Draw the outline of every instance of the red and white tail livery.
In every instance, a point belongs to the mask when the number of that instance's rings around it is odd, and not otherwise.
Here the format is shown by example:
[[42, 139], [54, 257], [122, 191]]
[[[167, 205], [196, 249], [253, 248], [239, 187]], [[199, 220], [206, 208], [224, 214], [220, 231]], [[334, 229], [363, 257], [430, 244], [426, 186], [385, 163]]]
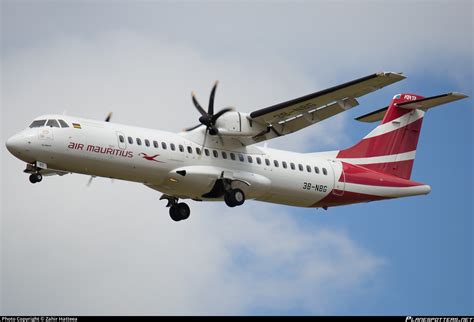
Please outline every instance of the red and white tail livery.
[[162, 193], [161, 199], [167, 200], [170, 217], [177, 222], [190, 216], [190, 207], [178, 199], [191, 199], [201, 201], [224, 201], [230, 207], [240, 206], [248, 199], [304, 207], [325, 208], [363, 202], [427, 194], [431, 191], [430, 186], [411, 180], [415, 157], [425, 112], [430, 108], [467, 97], [459, 93], [450, 93], [426, 98], [415, 94], [399, 94], [394, 96], [389, 106], [357, 118], [361, 122], [382, 122], [355, 145], [344, 150], [314, 153], [300, 153], [260, 147], [257, 143], [294, 132], [357, 106], [357, 98], [406, 78], [400, 74], [389, 72], [380, 72], [295, 99], [247, 113], [240, 113], [228, 107], [214, 113], [214, 101], [217, 82], [212, 89], [207, 111], [200, 104], [193, 93], [192, 101], [200, 114], [199, 124], [178, 134], [112, 123], [109, 116], [103, 122], [65, 115], [46, 115], [36, 118], [29, 127], [8, 139], [6, 146], [13, 155], [27, 163], [26, 170], [32, 183], [40, 182], [44, 175], [75, 173], [113, 178], [142, 183]]

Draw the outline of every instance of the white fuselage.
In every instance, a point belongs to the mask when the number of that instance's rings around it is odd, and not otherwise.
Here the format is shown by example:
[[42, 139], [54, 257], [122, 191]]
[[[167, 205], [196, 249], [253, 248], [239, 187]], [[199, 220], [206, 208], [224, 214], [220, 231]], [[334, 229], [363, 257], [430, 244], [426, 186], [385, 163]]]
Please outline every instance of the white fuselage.
[[[74, 123], [80, 124], [80, 128], [69, 127], [65, 128], [48, 127], [28, 128], [11, 138], [10, 142], [16, 141], [14, 155], [28, 163], [41, 162], [46, 164], [48, 169], [140, 182], [167, 195], [198, 200], [222, 200], [222, 198], [202, 197], [211, 190], [217, 178], [237, 179], [231, 184], [245, 191], [247, 198], [293, 206], [310, 207], [331, 193], [342, 171], [341, 162], [328, 160], [310, 155], [253, 146], [226, 148], [218, 145], [214, 147], [206, 142], [206, 146], [192, 141], [184, 135], [155, 130], [79, 118], [53, 115], [42, 118], [65, 119], [69, 124]], [[180, 170], [187, 171], [185, 176], [178, 174]], [[231, 159], [231, 154], [235, 155], [235, 160]], [[309, 184], [312, 189], [305, 189]], [[316, 167], [320, 173], [314, 172]]]

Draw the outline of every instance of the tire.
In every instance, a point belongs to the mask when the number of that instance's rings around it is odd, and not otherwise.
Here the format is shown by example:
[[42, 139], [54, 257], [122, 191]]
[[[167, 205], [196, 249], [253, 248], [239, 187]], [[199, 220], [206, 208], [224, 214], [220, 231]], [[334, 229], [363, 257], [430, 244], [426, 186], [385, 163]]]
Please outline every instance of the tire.
[[224, 194], [224, 200], [227, 206], [232, 208], [236, 206], [234, 202], [231, 194], [230, 191]]
[[189, 206], [185, 203], [180, 203], [176, 205], [177, 209], [178, 216], [179, 216], [181, 220], [185, 220], [185, 219], [189, 218], [190, 214], [190, 210]]
[[234, 189], [225, 193], [224, 198], [226, 205], [230, 207], [234, 207], [242, 205], [245, 201], [245, 196], [244, 192], [240, 189]]
[[181, 216], [180, 218], [177, 205], [174, 205], [170, 207], [169, 212], [171, 219], [176, 222], [181, 220]]
[[33, 184], [37, 183], [37, 181], [36, 174], [31, 174], [29, 177], [29, 181]]
[[36, 178], [36, 182], [41, 182], [42, 180], [42, 175], [39, 173], [37, 173], [35, 174]]

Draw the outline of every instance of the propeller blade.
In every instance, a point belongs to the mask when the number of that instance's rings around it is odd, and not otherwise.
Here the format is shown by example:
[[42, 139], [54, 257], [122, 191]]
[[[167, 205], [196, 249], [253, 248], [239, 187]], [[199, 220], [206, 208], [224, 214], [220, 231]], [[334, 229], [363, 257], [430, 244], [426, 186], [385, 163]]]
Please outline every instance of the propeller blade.
[[196, 108], [202, 116], [207, 116], [207, 114], [203, 108], [201, 106], [197, 100], [195, 96], [195, 94], [196, 93], [192, 92], [192, 99], [194, 104]]
[[183, 131], [188, 132], [192, 131], [197, 128], [203, 125], [204, 124], [199, 124], [195, 126], [192, 126], [194, 127], [184, 129]]
[[216, 81], [212, 89], [209, 101], [208, 112], [208, 114], [212, 116], [214, 113], [214, 102], [216, 89], [218, 85], [218, 81]]
[[234, 108], [230, 107], [226, 108], [225, 108], [221, 110], [216, 114], [212, 116], [212, 119], [214, 123], [219, 117], [220, 117], [224, 114], [226, 113], [234, 110]]
[[94, 176], [91, 176], [88, 181], [87, 186], [88, 188], [90, 186], [94, 178]]
[[105, 122], [110, 122], [110, 120], [112, 116], [113, 113], [111, 111], [107, 116], [105, 120]]

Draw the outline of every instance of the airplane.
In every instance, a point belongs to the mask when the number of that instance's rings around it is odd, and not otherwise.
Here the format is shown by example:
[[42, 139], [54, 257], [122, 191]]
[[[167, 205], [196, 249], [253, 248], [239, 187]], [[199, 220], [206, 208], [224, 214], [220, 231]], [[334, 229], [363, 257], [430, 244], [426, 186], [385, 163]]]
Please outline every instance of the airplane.
[[310, 153], [299, 153], [258, 146], [258, 143], [295, 132], [359, 105], [357, 98], [404, 79], [401, 73], [379, 72], [323, 90], [249, 113], [241, 113], [230, 107], [214, 112], [214, 103], [217, 81], [212, 88], [207, 111], [201, 106], [193, 91], [192, 100], [200, 115], [198, 125], [175, 133], [111, 123], [111, 114], [103, 121], [63, 115], [45, 115], [35, 118], [27, 128], [9, 138], [5, 144], [9, 152], [26, 163], [26, 172], [31, 183], [41, 183], [43, 176], [76, 173], [99, 177], [106, 177], [141, 183], [162, 193], [160, 200], [166, 200], [171, 219], [175, 221], [186, 220], [190, 215], [190, 207], [179, 199], [201, 201], [224, 201], [228, 207], [242, 206], [247, 199], [300, 207], [323, 208], [404, 197], [429, 194], [431, 186], [410, 180], [418, 141], [425, 112], [433, 107], [465, 98], [464, 94], [454, 92], [425, 98], [417, 94], [405, 93], [395, 95], [388, 106], [355, 119], [362, 122], [382, 122], [353, 146], [342, 150]]

